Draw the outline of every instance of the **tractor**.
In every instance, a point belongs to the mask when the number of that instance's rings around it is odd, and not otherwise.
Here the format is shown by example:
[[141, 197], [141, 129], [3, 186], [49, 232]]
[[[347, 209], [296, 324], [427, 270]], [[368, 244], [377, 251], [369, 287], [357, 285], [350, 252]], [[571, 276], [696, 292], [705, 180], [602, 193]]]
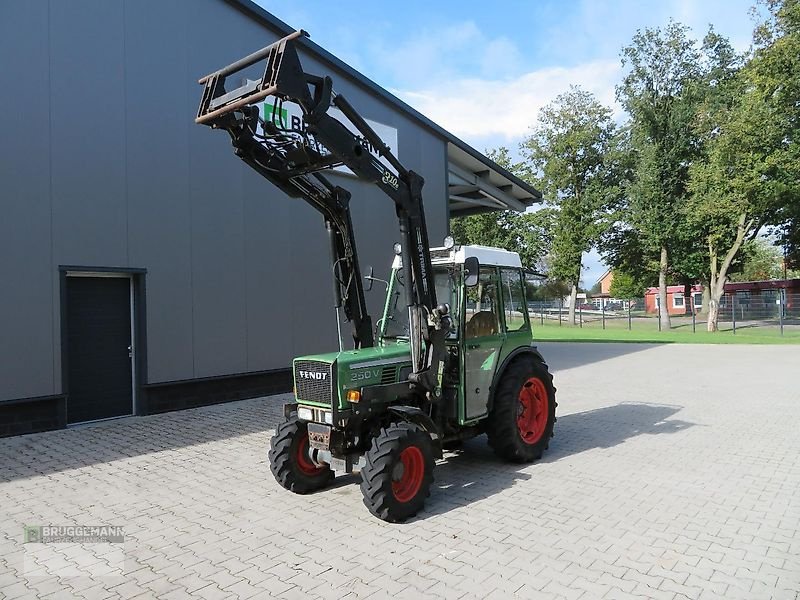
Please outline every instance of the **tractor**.
[[[544, 359], [534, 344], [526, 297], [526, 273], [516, 252], [482, 246], [456, 245], [448, 237], [442, 247], [430, 248], [422, 199], [423, 178], [404, 167], [356, 109], [333, 89], [332, 78], [304, 72], [297, 47], [308, 34], [301, 30], [199, 80], [204, 89], [195, 122], [228, 132], [237, 156], [289, 196], [302, 199], [322, 214], [330, 246], [338, 327], [341, 313], [352, 328], [353, 349], [345, 349], [339, 331], [339, 351], [293, 359], [294, 400], [284, 406], [284, 420], [277, 428], [268, 453], [271, 472], [280, 485], [294, 493], [307, 494], [328, 487], [336, 475], [360, 471], [364, 504], [376, 518], [401, 523], [421, 511], [431, 490], [435, 464], [445, 449], [485, 433], [493, 450], [506, 461], [529, 462], [539, 459], [547, 448], [556, 422], [556, 390]], [[350, 193], [330, 179], [330, 168], [345, 167], [358, 178], [372, 183], [395, 203], [400, 241], [394, 245], [395, 257], [386, 281], [361, 273], [349, 205]], [[383, 313], [373, 328], [365, 294], [377, 281], [387, 287]], [[226, 89], [228, 79], [263, 62], [263, 76]], [[294, 104], [302, 113], [302, 129], [284, 122], [282, 103]], [[265, 98], [274, 102], [267, 111]]]

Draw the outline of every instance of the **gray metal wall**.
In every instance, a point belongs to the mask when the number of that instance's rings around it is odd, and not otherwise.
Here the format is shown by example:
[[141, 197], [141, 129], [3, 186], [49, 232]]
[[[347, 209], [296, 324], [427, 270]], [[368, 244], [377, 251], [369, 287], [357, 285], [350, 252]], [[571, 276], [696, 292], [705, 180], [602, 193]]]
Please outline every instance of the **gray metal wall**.
[[[288, 199], [234, 157], [226, 134], [193, 124], [201, 89], [197, 78], [275, 40], [279, 36], [223, 0], [82, 0], [78, 1], [8, 0], [0, 3], [0, 193], [0, 400], [61, 394], [59, 265], [146, 268], [148, 384], [285, 367], [294, 355], [336, 348], [327, 247], [321, 217], [300, 201]], [[446, 143], [334, 71], [335, 86], [368, 118], [397, 128], [400, 160], [424, 176], [431, 243], [437, 244], [446, 233]], [[397, 230], [392, 202], [374, 188], [346, 177], [343, 184], [351, 190], [362, 266], [375, 265], [376, 274], [387, 271]], [[380, 307], [381, 291], [376, 288], [370, 301], [375, 319]], [[332, 72], [306, 56], [306, 70]]]

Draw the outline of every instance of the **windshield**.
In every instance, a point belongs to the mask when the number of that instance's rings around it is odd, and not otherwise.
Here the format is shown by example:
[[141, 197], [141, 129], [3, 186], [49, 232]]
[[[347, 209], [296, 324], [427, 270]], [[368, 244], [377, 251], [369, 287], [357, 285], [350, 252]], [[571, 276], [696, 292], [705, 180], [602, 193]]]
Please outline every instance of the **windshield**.
[[[408, 339], [409, 335], [408, 314], [404, 296], [405, 292], [402, 271], [394, 268], [387, 293], [387, 302], [380, 329], [382, 337], [391, 338]], [[459, 272], [454, 265], [436, 265], [434, 269], [436, 296], [438, 304], [446, 303], [450, 305], [451, 327], [448, 338], [457, 338], [459, 313], [458, 304]]]

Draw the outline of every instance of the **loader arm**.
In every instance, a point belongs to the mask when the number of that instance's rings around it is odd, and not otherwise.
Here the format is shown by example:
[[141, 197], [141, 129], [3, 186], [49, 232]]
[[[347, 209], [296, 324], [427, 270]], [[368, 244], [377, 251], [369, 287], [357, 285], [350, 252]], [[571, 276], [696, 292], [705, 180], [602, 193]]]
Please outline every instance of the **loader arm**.
[[[344, 303], [346, 317], [353, 322], [353, 336], [356, 347], [373, 345], [371, 320], [367, 312], [349, 206], [349, 192], [331, 183], [320, 171], [339, 166], [346, 166], [360, 179], [374, 184], [394, 201], [400, 231], [402, 268], [409, 319], [413, 371], [408, 378], [412, 389], [424, 393], [429, 400], [437, 400], [441, 392], [441, 365], [446, 356], [445, 340], [449, 326], [449, 307], [437, 304], [422, 197], [423, 177], [404, 167], [369, 125], [343, 96], [334, 92], [331, 78], [312, 75], [303, 70], [297, 50], [298, 40], [308, 34], [298, 31], [200, 80], [204, 88], [196, 123], [226, 130], [230, 134], [236, 154], [259, 173], [292, 197], [301, 197], [324, 215], [331, 242], [336, 298]], [[301, 131], [289, 130], [275, 110], [268, 120], [261, 117], [255, 103], [270, 96], [300, 105], [306, 127]], [[258, 79], [246, 79], [235, 89], [226, 89], [226, 80], [263, 62], [265, 66]], [[352, 131], [328, 112], [333, 105], [359, 133]], [[376, 149], [380, 158], [373, 155], [364, 147], [367, 143]]]

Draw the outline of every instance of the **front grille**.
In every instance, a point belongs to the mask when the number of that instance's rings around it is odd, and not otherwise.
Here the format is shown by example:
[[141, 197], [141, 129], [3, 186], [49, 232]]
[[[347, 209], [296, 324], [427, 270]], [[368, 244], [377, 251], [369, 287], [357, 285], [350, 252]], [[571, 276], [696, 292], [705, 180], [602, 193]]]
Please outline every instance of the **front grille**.
[[331, 364], [318, 361], [300, 360], [294, 362], [294, 371], [297, 399], [323, 403], [331, 405], [333, 384], [332, 378]]
[[380, 384], [391, 384], [396, 382], [397, 367], [384, 367], [381, 373]]

